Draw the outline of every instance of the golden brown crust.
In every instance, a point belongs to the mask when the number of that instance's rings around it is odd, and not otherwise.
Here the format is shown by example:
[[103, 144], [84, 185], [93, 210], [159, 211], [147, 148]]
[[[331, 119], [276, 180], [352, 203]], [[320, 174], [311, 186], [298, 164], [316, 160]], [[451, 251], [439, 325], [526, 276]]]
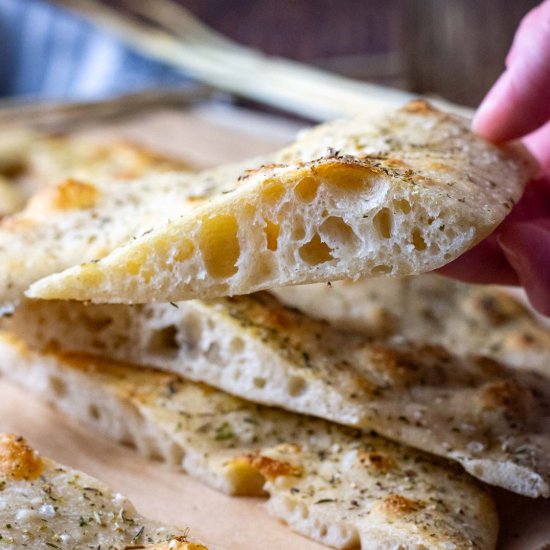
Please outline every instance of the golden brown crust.
[[366, 466], [369, 470], [373, 470], [377, 472], [388, 472], [396, 468], [396, 462], [392, 457], [384, 453], [369, 451], [359, 452], [359, 461]]
[[12, 434], [0, 434], [0, 478], [4, 480], [32, 480], [39, 477], [43, 468], [43, 463], [37, 452], [32, 449], [22, 437]]
[[242, 458], [247, 462], [251, 467], [261, 473], [269, 482], [280, 476], [293, 476], [300, 477], [303, 473], [303, 468], [299, 466], [286, 461], [283, 461], [256, 453], [251, 453]]
[[410, 499], [398, 494], [393, 494], [385, 497], [377, 506], [379, 510], [384, 512], [389, 515], [401, 516], [407, 514], [413, 513], [418, 511], [425, 507], [425, 505], [422, 501]]
[[99, 197], [100, 193], [98, 189], [92, 185], [72, 178], [68, 178], [62, 183], [53, 189], [52, 200], [52, 207], [60, 210], [79, 209], [88, 209], [94, 207]]

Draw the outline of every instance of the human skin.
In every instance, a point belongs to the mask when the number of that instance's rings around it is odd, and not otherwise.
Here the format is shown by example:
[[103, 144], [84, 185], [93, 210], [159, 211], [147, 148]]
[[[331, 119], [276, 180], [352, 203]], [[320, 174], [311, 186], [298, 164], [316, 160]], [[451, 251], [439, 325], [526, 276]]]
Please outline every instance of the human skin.
[[523, 286], [533, 306], [544, 315], [550, 316], [550, 0], [546, 0], [527, 14], [521, 22], [506, 60], [506, 69], [482, 102], [474, 118], [473, 129], [488, 140], [498, 143], [521, 138], [537, 159], [541, 167], [540, 178], [528, 184], [525, 194], [502, 224], [489, 237], [455, 261], [440, 269], [440, 273], [468, 282], [519, 285]]

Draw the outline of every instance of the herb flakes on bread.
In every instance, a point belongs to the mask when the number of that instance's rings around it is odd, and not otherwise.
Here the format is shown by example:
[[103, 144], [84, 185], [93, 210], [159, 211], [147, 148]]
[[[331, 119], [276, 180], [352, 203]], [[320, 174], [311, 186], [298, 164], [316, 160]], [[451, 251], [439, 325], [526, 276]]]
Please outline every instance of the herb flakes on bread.
[[455, 356], [439, 346], [397, 342], [346, 332], [283, 306], [266, 292], [206, 302], [195, 300], [169, 304], [151, 304], [139, 306], [91, 305], [59, 301], [28, 301], [16, 310], [9, 327], [36, 348], [88, 353], [103, 357], [164, 369], [253, 401], [315, 416], [349, 426], [372, 429], [389, 438], [459, 462], [473, 475], [487, 482], [529, 496], [550, 496], [550, 380], [539, 373], [508, 368], [490, 359], [478, 356]]
[[5, 548], [31, 548], [35, 550], [48, 550], [52, 549], [75, 550], [94, 548], [119, 549], [141, 548], [148, 550], [208, 550], [203, 545], [188, 539], [183, 530], [171, 529], [141, 517], [128, 500], [91, 476], [55, 462], [48, 458], [40, 456], [22, 437], [11, 434], [0, 434], [0, 547]]
[[12, 335], [0, 335], [0, 365], [11, 365], [3, 370], [4, 375], [76, 418], [120, 441], [133, 443], [145, 454], [161, 457], [214, 487], [233, 494], [252, 495], [269, 494], [268, 507], [271, 513], [288, 523], [293, 530], [326, 544], [340, 548], [360, 545], [364, 550], [387, 547], [419, 550], [423, 548], [494, 549], [498, 521], [492, 499], [475, 481], [453, 464], [386, 440], [381, 437], [336, 425], [320, 420], [254, 404], [197, 383], [185, 381], [172, 374], [82, 356], [32, 352]]
[[[242, 294], [273, 287], [373, 275], [397, 276], [430, 271], [454, 259], [483, 238], [501, 222], [521, 195], [525, 184], [535, 174], [535, 163], [519, 143], [498, 147], [471, 133], [466, 120], [436, 110], [419, 100], [377, 118], [362, 117], [330, 123], [307, 132], [292, 145], [271, 157], [270, 163], [237, 174], [236, 178], [220, 169], [207, 190], [192, 198], [180, 188], [180, 199], [173, 199], [175, 191], [166, 195], [166, 212], [150, 223], [140, 223], [140, 210], [131, 211], [126, 244], [94, 256], [85, 244], [81, 251], [83, 264], [55, 275], [54, 265], [35, 273], [32, 278], [53, 274], [33, 284], [26, 294], [33, 298], [82, 300], [100, 303], [146, 303]], [[124, 213], [115, 205], [100, 212], [93, 206], [89, 212], [117, 218]], [[209, 178], [202, 174], [187, 178], [188, 184]], [[74, 237], [64, 236], [44, 244], [61, 244]], [[163, 191], [152, 186], [151, 198]], [[74, 255], [65, 265], [78, 263]], [[108, 223], [102, 231], [111, 232]]]

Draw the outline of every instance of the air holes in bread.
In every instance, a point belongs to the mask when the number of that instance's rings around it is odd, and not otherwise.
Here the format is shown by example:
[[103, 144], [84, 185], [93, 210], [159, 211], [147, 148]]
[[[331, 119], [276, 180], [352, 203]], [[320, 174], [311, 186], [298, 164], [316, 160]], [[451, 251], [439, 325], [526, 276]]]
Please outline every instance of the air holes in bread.
[[412, 238], [413, 244], [416, 250], [422, 251], [426, 249], [427, 247], [426, 243], [419, 228], [414, 228], [412, 232]]
[[405, 199], [398, 199], [394, 201], [393, 200], [393, 204], [396, 209], [406, 214], [410, 213], [411, 211], [411, 206], [409, 202]]
[[376, 214], [373, 219], [373, 223], [377, 232], [378, 232], [379, 236], [385, 239], [389, 239], [391, 237], [393, 225], [393, 215], [389, 208], [381, 208]]
[[88, 413], [89, 417], [95, 421], [99, 420], [101, 416], [100, 412], [97, 406], [96, 406], [92, 404], [88, 406]]
[[269, 220], [265, 220], [266, 224], [264, 228], [264, 232], [266, 237], [266, 245], [267, 249], [272, 251], [276, 251], [278, 247], [278, 239], [280, 231], [280, 227], [278, 224], [274, 223]]
[[52, 375], [49, 379], [49, 383], [51, 390], [56, 398], [60, 398], [64, 397], [67, 393], [67, 386], [65, 382], [61, 379]]
[[338, 165], [334, 164], [332, 165], [319, 167], [318, 172], [327, 178], [327, 183], [337, 188], [347, 192], [352, 191], [364, 191], [368, 183], [365, 179], [365, 172], [362, 168], [355, 166]]
[[355, 246], [357, 243], [357, 238], [351, 227], [345, 223], [343, 219], [339, 217], [331, 216], [322, 223], [319, 229], [324, 238], [329, 242], [333, 242], [342, 245]]
[[230, 351], [233, 353], [238, 353], [243, 351], [245, 346], [244, 342], [241, 338], [237, 337], [233, 337], [230, 343]]
[[285, 194], [285, 188], [279, 181], [275, 180], [267, 180], [264, 184], [261, 193], [262, 200], [265, 205], [269, 206], [273, 206], [278, 203], [282, 199]]
[[303, 202], [308, 203], [312, 202], [316, 195], [320, 184], [319, 180], [313, 177], [309, 176], [302, 179], [296, 184], [295, 189], [295, 193], [298, 199]]
[[203, 219], [201, 231], [199, 237], [199, 247], [205, 267], [209, 275], [214, 278], [223, 278], [233, 276], [238, 270], [236, 264], [240, 255], [240, 247], [238, 239], [238, 223], [234, 216], [226, 214], [222, 214], [212, 217]]
[[296, 397], [301, 395], [307, 390], [307, 384], [303, 377], [297, 376], [292, 376], [289, 380], [287, 385], [289, 396]]
[[253, 383], [255, 387], [259, 389], [263, 389], [265, 387], [266, 383], [266, 378], [256, 377], [254, 378], [253, 379]]
[[214, 363], [220, 363], [221, 361], [220, 346], [217, 342], [212, 342], [208, 347], [205, 354], [206, 358]]
[[310, 241], [299, 248], [299, 253], [303, 261], [310, 265], [317, 265], [333, 259], [330, 248], [326, 243], [322, 242], [319, 235], [317, 233]]
[[147, 346], [148, 352], [158, 355], [171, 356], [176, 356], [179, 350], [179, 344], [177, 339], [178, 329], [173, 325], [166, 326], [167, 327], [153, 331], [149, 339]]
[[292, 233], [292, 239], [295, 241], [301, 241], [305, 236], [305, 229], [303, 224], [301, 221], [297, 220], [295, 224], [295, 226]]

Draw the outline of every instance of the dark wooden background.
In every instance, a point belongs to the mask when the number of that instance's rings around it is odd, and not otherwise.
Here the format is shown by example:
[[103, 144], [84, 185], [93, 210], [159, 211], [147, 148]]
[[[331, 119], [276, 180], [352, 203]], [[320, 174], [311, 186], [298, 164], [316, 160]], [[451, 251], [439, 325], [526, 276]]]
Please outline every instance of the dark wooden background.
[[219, 31], [245, 44], [251, 45], [269, 53], [318, 64], [360, 78], [366, 78], [403, 87], [416, 92], [440, 94], [448, 99], [472, 106], [476, 105], [503, 69], [505, 56], [521, 17], [539, 2], [535, 0], [178, 0], [182, 4]]

